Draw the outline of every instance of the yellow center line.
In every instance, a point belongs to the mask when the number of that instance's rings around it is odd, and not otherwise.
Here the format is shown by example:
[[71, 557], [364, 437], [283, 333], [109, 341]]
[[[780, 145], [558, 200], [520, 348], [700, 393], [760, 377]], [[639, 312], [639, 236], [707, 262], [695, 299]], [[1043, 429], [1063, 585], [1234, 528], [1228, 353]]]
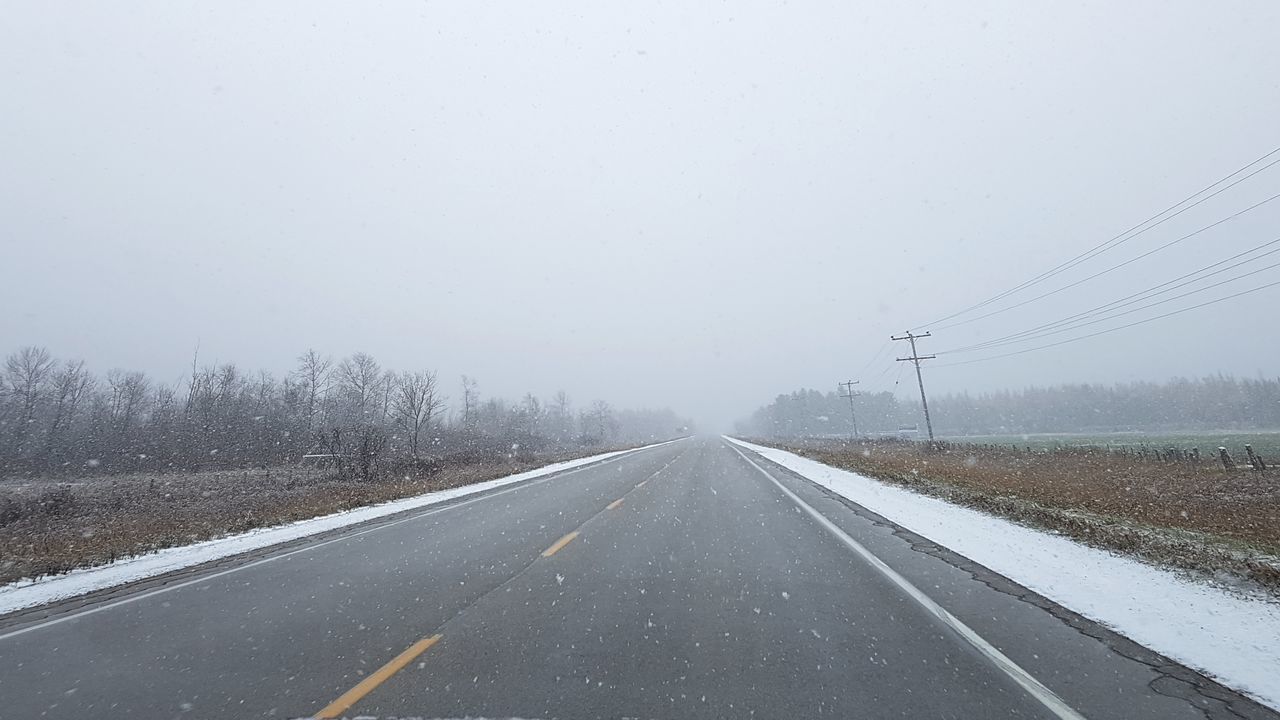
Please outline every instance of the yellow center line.
[[553, 555], [564, 547], [580, 534], [576, 531], [573, 531], [561, 538], [548, 548], [542, 552], [542, 557], [549, 557]]
[[442, 635], [438, 634], [431, 637], [420, 640], [414, 644], [324, 708], [314, 716], [318, 720], [330, 720], [339, 716], [372, 691], [440, 640]]
[[[418, 641], [314, 715], [314, 720], [332, 720], [337, 718], [435, 644], [442, 638], [441, 633]], [[579, 535], [579, 531], [573, 531], [564, 536], [541, 553], [542, 557], [551, 557], [570, 543]], [[639, 483], [635, 487], [641, 487], [672, 464], [685, 453], [682, 453], [657, 472]], [[621, 506], [625, 498], [619, 498], [608, 505], [605, 509], [612, 510]]]

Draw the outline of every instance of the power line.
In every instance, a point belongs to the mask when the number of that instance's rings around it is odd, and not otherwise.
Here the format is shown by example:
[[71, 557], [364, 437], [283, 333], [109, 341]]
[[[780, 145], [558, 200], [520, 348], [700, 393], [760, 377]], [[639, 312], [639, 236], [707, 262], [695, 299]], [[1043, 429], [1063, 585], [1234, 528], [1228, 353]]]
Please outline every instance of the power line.
[[1161, 291], [1124, 302], [1116, 301], [1084, 313], [1007, 336], [946, 351], [941, 351], [937, 354], [952, 354], [992, 348], [1032, 340], [1123, 316], [1144, 309], [1154, 307], [1248, 277], [1268, 269], [1280, 267], [1280, 263], [1271, 265], [1201, 288], [1153, 303], [1131, 311], [1113, 314], [1092, 321], [1069, 324], [1076, 320], [1090, 318], [1102, 312], [1110, 312], [1205, 279], [1260, 258], [1280, 251], [1277, 249], [1254, 258], [1204, 276], [1183, 282]]
[[[1203, 189], [1168, 209], [1099, 245], [1015, 287], [976, 305], [943, 318], [930, 325], [931, 328], [937, 323], [953, 318], [996, 301], [1057, 275], [1122, 244], [1160, 225], [1218, 195], [1280, 162], [1279, 158], [1203, 198], [1144, 228], [1142, 226], [1178, 206], [1280, 150], [1277, 149]], [[1134, 232], [1138, 227], [1143, 229]]]
[[893, 362], [886, 362], [884, 369], [878, 378], [882, 378], [891, 370], [897, 365]]
[[886, 362], [886, 363], [880, 374], [875, 377], [870, 384], [876, 387], [880, 387], [879, 383], [883, 380], [888, 373], [896, 366], [902, 368], [895, 362], [891, 362]]
[[1280, 285], [1279, 280], [1240, 292], [1170, 312], [1084, 335], [1044, 345], [989, 357], [957, 362], [947, 363], [933, 366], [938, 368], [958, 366], [994, 360], [1058, 346], [1133, 327], [1229, 300]]
[[895, 390], [900, 382], [901, 376], [904, 371], [906, 366], [895, 362], [890, 364], [886, 370], [891, 369], [896, 365], [899, 370], [896, 376], [895, 376], [894, 385]]
[[1028, 338], [1003, 343], [999, 345], [1014, 344], [1032, 339], [1054, 335], [1111, 320], [1165, 304], [1172, 301], [1183, 298], [1260, 273], [1266, 270], [1280, 267], [1280, 263], [1275, 263], [1222, 281], [1141, 307], [1113, 314], [1105, 317], [1078, 323], [1069, 327], [1061, 328], [1038, 334], [1035, 338]]
[[[1160, 212], [1100, 244], [1036, 276], [992, 297], [951, 314], [917, 327], [931, 327], [998, 301], [1025, 288], [1048, 279], [1151, 229], [1210, 199], [1276, 164], [1280, 159], [1275, 160], [1249, 174], [1179, 210], [1181, 206], [1246, 170], [1280, 152], [1280, 146], [1265, 154]], [[1160, 218], [1174, 210], [1178, 210], [1168, 217]], [[1155, 223], [1144, 228], [1149, 223]]]
[[858, 373], [858, 375], [863, 375], [889, 346], [892, 341], [885, 341], [872, 357], [862, 368]]
[[1077, 286], [1131, 264], [1236, 218], [1265, 204], [1280, 198], [1280, 194], [1276, 194], [1249, 207], [1185, 235], [1132, 258], [1107, 268], [1086, 277], [1030, 299], [971, 318], [932, 328], [939, 330], [949, 329], [987, 318], [1037, 301]]
[[[1278, 238], [1228, 258], [1130, 295], [1050, 323], [1045, 323], [1023, 331], [966, 346], [937, 352], [941, 355], [965, 352], [1024, 341], [1048, 334], [1040, 331], [1064, 325], [1105, 312], [1110, 312], [1206, 279], [1280, 252], [1280, 247], [1207, 274], [1206, 271], [1276, 244], [1280, 242]], [[1240, 279], [1254, 273], [1248, 273], [1231, 279]], [[1178, 298], [1167, 298], [1160, 303], [1169, 302]], [[1206, 290], [1218, 285], [1211, 285], [1199, 290]]]

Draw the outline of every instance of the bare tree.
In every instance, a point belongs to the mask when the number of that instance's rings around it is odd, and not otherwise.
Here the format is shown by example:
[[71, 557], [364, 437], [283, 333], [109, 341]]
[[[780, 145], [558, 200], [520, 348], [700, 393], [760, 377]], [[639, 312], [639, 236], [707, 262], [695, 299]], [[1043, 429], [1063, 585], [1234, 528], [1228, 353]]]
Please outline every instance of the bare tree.
[[46, 452], [50, 452], [56, 447], [62, 431], [74, 421], [76, 413], [87, 393], [91, 391], [94, 383], [86, 368], [83, 361], [66, 361], [62, 368], [55, 373], [52, 383], [53, 412], [46, 438]]
[[397, 382], [397, 373], [389, 369], [383, 373], [380, 384], [381, 396], [379, 422], [386, 423], [391, 414], [392, 396], [395, 391]]
[[42, 347], [27, 346], [12, 354], [6, 359], [5, 370], [5, 378], [12, 394], [19, 402], [19, 413], [16, 419], [17, 447], [19, 455], [25, 450], [27, 438], [31, 435], [38, 405], [47, 390], [47, 384], [54, 367], [54, 362], [48, 350]]
[[357, 422], [371, 423], [377, 412], [383, 376], [380, 366], [370, 355], [361, 352], [343, 360], [336, 369], [337, 377], [350, 413]]
[[589, 444], [600, 444], [616, 436], [618, 425], [611, 406], [603, 400], [597, 400], [592, 404], [590, 409], [582, 416], [582, 426], [583, 440]]
[[419, 456], [420, 437], [423, 430], [429, 430], [434, 419], [444, 405], [437, 392], [437, 378], [435, 372], [417, 372], [398, 375], [395, 389], [391, 401], [391, 413], [397, 425], [409, 439], [411, 456], [416, 460]]
[[148, 419], [147, 431], [150, 437], [148, 439], [154, 443], [162, 437], [167, 429], [174, 426], [177, 415], [177, 388], [159, 384], [154, 390], [150, 403], [151, 407]]
[[482, 434], [497, 436], [505, 434], [514, 430], [515, 420], [512, 413], [508, 408], [504, 400], [495, 397], [491, 397], [478, 405], [475, 411], [474, 428]]
[[371, 424], [366, 424], [358, 428], [347, 430], [335, 427], [326, 432], [318, 433], [317, 438], [320, 444], [334, 461], [339, 476], [345, 478], [355, 475], [364, 480], [369, 481], [377, 479], [381, 471], [381, 458], [387, 444], [386, 433], [382, 428]]
[[496, 396], [482, 400], [475, 379], [464, 375], [462, 409], [449, 420], [461, 424], [435, 436], [441, 445], [432, 448], [433, 431], [445, 421], [445, 400], [434, 372], [403, 374], [385, 372], [368, 354], [355, 354], [335, 368], [330, 360], [311, 350], [298, 358], [298, 367], [284, 379], [245, 371], [231, 363], [203, 366], [194, 357], [190, 379], [184, 386], [157, 384], [142, 373], [113, 370], [96, 380], [81, 361], [56, 361], [42, 348], [24, 348], [0, 363], [0, 473], [57, 475], [83, 471], [114, 472], [172, 468], [197, 469], [263, 466], [290, 461], [321, 446], [329, 448], [345, 477], [373, 478], [381, 474], [388, 454], [419, 459], [434, 451], [456, 462], [489, 462], [517, 454], [534, 454], [551, 443], [597, 443], [636, 436], [653, 437], [676, 423], [669, 414], [618, 412], [599, 402], [575, 417], [565, 392], [546, 402], [529, 393], [513, 405]]
[[298, 358], [298, 364], [295, 374], [303, 388], [305, 408], [308, 429], [313, 429], [318, 423], [316, 422], [317, 414], [321, 409], [323, 399], [330, 385], [330, 371], [333, 361], [327, 356], [321, 356], [313, 349], [309, 349]]
[[470, 430], [474, 429], [478, 418], [478, 403], [479, 397], [477, 380], [464, 374], [461, 380], [463, 394], [462, 423], [464, 428]]
[[530, 391], [524, 398], [519, 409], [522, 431], [530, 435], [537, 435], [545, 415], [541, 402]]
[[149, 393], [150, 383], [142, 372], [126, 372], [118, 370], [112, 370], [107, 373], [107, 382], [111, 392], [110, 413], [112, 424], [118, 434], [123, 435], [128, 432], [133, 422], [142, 412]]
[[566, 444], [574, 435], [573, 429], [574, 417], [570, 399], [565, 391], [559, 390], [552, 400], [548, 414], [554, 441], [560, 445]]
[[265, 415], [277, 396], [275, 377], [267, 371], [259, 371], [258, 382], [253, 386], [252, 405], [252, 412], [256, 415]]

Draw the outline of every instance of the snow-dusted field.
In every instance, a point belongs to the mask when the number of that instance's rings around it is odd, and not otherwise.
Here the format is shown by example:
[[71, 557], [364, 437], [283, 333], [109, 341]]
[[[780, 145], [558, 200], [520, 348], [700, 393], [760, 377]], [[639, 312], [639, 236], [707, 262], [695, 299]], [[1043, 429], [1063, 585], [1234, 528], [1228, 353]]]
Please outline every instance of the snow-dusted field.
[[1280, 710], [1280, 604], [1195, 582], [1180, 575], [1016, 523], [919, 494], [786, 452], [728, 438], [904, 527], [981, 564], [1141, 644], [1200, 671], [1272, 707]]
[[0, 614], [61, 600], [180, 569], [405, 511], [432, 505], [604, 460], [645, 448], [638, 448], [579, 458], [492, 480], [262, 529], [122, 559], [103, 566], [75, 570], [66, 574], [12, 583], [0, 587]]

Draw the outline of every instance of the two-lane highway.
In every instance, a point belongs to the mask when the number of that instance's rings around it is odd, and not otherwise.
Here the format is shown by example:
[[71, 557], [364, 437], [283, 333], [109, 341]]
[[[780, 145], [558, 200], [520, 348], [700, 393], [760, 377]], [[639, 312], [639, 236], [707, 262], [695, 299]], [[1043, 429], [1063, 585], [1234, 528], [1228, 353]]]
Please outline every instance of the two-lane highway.
[[419, 514], [176, 587], [57, 615], [52, 620], [0, 629], [0, 718], [406, 717], [860, 717], [1203, 718], [1231, 704], [1263, 717], [1270, 713], [1215, 686], [1206, 695], [1172, 669], [1074, 618], [1069, 622], [998, 578], [939, 552], [924, 552], [907, 534], [720, 439], [697, 438], [625, 455], [614, 460]]

